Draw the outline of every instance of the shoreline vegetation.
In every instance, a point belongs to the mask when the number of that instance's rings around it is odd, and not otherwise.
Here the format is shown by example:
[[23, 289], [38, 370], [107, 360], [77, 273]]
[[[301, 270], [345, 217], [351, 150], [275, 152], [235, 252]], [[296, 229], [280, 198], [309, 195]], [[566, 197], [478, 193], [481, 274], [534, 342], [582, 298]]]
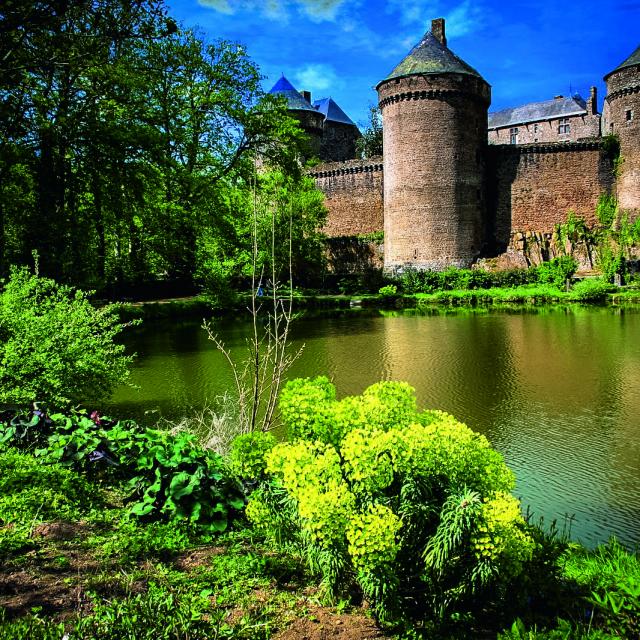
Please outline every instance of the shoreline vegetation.
[[[368, 310], [387, 310], [391, 309], [425, 311], [432, 309], [478, 308], [495, 309], [524, 309], [549, 305], [628, 306], [640, 306], [640, 288], [634, 286], [617, 288], [593, 299], [580, 299], [568, 292], [555, 288], [530, 285], [514, 288], [495, 288], [484, 290], [459, 290], [441, 291], [430, 294], [396, 294], [391, 296], [373, 293], [354, 294], [340, 293], [294, 293], [293, 299], [297, 309], [302, 313]], [[153, 320], [170, 319], [198, 319], [228, 315], [235, 316], [245, 314], [250, 297], [244, 295], [233, 305], [223, 309], [214, 309], [206, 297], [196, 296], [151, 301], [119, 303], [118, 313], [122, 320], [143, 319]]]
[[[522, 517], [516, 498], [494, 488], [512, 486], [513, 476], [487, 442], [441, 411], [416, 412], [408, 385], [396, 383], [375, 384], [361, 396], [336, 402], [327, 378], [294, 381], [285, 388], [281, 402], [289, 437], [282, 444], [261, 432], [240, 437], [225, 457], [204, 448], [192, 435], [144, 429], [131, 421], [114, 422], [96, 412], [49, 414], [42, 412], [0, 412], [0, 640], [166, 639], [289, 640], [334, 637], [343, 639], [496, 638], [500, 640], [530, 640], [635, 638], [640, 626], [640, 554], [623, 548], [613, 539], [591, 551], [572, 541], [553, 524]], [[400, 446], [392, 476], [408, 484], [396, 497], [379, 449]], [[428, 485], [433, 507], [447, 486], [438, 519], [416, 510]], [[350, 427], [349, 409], [360, 403], [366, 415], [360, 427]], [[427, 555], [403, 552], [403, 545], [422, 544], [427, 534]], [[413, 497], [409, 490], [418, 477], [428, 484]], [[441, 457], [437, 476], [429, 471], [432, 456]], [[426, 563], [427, 571], [420, 579], [410, 568]], [[475, 474], [478, 463], [491, 469], [487, 476]], [[367, 424], [369, 445], [364, 445], [359, 431]], [[340, 447], [343, 462], [332, 458], [333, 446]], [[345, 525], [349, 550], [339, 543]], [[378, 574], [391, 591], [377, 589]], [[355, 573], [341, 564], [339, 558], [354, 563]], [[493, 567], [484, 577], [471, 570], [474, 564], [484, 572]], [[403, 438], [413, 447], [401, 455]], [[291, 492], [294, 502], [285, 500], [281, 491]], [[324, 482], [335, 488], [322, 492]], [[334, 439], [344, 426], [344, 438]], [[326, 554], [336, 554], [328, 565]]]

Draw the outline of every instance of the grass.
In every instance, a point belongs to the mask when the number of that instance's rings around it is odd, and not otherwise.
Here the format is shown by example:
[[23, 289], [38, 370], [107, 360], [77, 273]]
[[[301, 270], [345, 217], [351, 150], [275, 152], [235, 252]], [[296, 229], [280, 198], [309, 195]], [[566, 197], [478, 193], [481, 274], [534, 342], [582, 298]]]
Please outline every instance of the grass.
[[[286, 638], [321, 638], [350, 629], [349, 639], [368, 636], [375, 629], [365, 610], [344, 600], [336, 608], [320, 607], [317, 578], [310, 574], [302, 557], [275, 547], [248, 527], [216, 536], [200, 534], [186, 522], [166, 524], [161, 522], [143, 523], [129, 519], [121, 488], [87, 481], [82, 474], [10, 449], [0, 450], [0, 640], [82, 640], [90, 638], [136, 640], [269, 639], [293, 625]], [[555, 616], [541, 624], [539, 617], [525, 623], [517, 619], [502, 637], [511, 640], [640, 638], [640, 557], [613, 541], [592, 551], [572, 543], [553, 565], [549, 578]], [[413, 629], [406, 638], [434, 637]], [[560, 553], [540, 556], [546, 562]], [[552, 544], [543, 535], [540, 544]]]
[[200, 534], [187, 524], [139, 523], [130, 519], [119, 487], [89, 484], [81, 474], [54, 464], [44, 465], [33, 456], [10, 449], [0, 450], [0, 640], [125, 639], [266, 639], [317, 609], [315, 580], [308, 574], [300, 557], [276, 550], [247, 528], [214, 537]]

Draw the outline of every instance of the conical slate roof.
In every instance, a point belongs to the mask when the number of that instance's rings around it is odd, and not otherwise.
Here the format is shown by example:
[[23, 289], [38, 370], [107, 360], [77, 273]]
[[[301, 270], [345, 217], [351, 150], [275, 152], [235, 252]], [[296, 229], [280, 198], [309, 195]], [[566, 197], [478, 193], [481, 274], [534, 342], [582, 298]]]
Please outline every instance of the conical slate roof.
[[286, 78], [283, 74], [282, 76], [276, 83], [269, 92], [271, 94], [282, 95], [287, 99], [288, 109], [300, 111], [316, 111], [312, 105], [300, 94]]
[[478, 72], [453, 53], [447, 46], [443, 44], [430, 31], [425, 34], [423, 38], [380, 84], [390, 79], [414, 75], [452, 73], [465, 74], [483, 78]]
[[615, 72], [627, 67], [635, 66], [636, 65], [640, 65], [640, 46], [638, 46], [634, 52], [624, 61], [617, 67], [612, 71], [605, 75], [605, 79]]
[[329, 98], [325, 98], [314, 101], [313, 105], [317, 111], [321, 113], [325, 116], [325, 120], [355, 126], [355, 124], [339, 106], [330, 96]]

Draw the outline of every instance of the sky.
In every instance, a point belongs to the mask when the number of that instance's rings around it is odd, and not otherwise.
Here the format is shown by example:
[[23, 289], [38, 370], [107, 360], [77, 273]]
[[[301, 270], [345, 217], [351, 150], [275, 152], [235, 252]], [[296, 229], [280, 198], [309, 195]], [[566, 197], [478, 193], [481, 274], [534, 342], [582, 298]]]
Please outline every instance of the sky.
[[451, 3], [440, 0], [168, 0], [171, 15], [187, 27], [199, 26], [209, 39], [224, 39], [243, 44], [264, 75], [263, 86], [267, 92], [283, 73], [297, 89], [311, 91], [313, 99], [331, 96], [358, 125], [366, 124], [369, 106], [378, 102], [374, 86], [390, 73], [430, 27], [432, 18], [444, 17], [449, 48], [478, 71], [492, 87], [492, 111], [578, 92], [587, 98], [591, 86], [597, 86], [600, 111], [605, 91], [603, 76], [627, 58], [640, 43], [640, 0], [455, 0]]

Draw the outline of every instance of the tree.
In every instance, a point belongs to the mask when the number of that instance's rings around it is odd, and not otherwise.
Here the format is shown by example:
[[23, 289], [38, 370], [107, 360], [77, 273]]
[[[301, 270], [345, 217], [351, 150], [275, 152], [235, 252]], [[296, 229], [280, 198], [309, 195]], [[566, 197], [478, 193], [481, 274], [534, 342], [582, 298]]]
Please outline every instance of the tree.
[[14, 268], [0, 295], [0, 402], [25, 403], [45, 401], [59, 408], [74, 403], [107, 398], [117, 385], [126, 381], [133, 356], [125, 354], [125, 347], [114, 340], [124, 327], [118, 320], [115, 306], [111, 305], [97, 309], [90, 304], [87, 294], [32, 273], [26, 267]]
[[218, 204], [226, 199], [224, 192], [250, 180], [256, 150], [267, 160], [295, 173], [297, 151], [304, 135], [295, 121], [288, 116], [284, 100], [262, 93], [260, 73], [241, 45], [225, 42], [207, 42], [200, 34], [181, 29], [166, 14], [162, 0], [6, 0], [0, 8], [0, 275], [7, 275], [10, 264], [27, 264], [34, 248], [40, 253], [42, 273], [60, 281], [103, 290], [163, 278], [191, 282], [201, 235], [219, 237], [226, 229]]
[[357, 154], [362, 158], [367, 158], [375, 156], [381, 156], [383, 153], [383, 127], [382, 114], [380, 108], [376, 105], [370, 105], [369, 110], [369, 118], [367, 123], [362, 126], [362, 137], [357, 140], [356, 145]]

